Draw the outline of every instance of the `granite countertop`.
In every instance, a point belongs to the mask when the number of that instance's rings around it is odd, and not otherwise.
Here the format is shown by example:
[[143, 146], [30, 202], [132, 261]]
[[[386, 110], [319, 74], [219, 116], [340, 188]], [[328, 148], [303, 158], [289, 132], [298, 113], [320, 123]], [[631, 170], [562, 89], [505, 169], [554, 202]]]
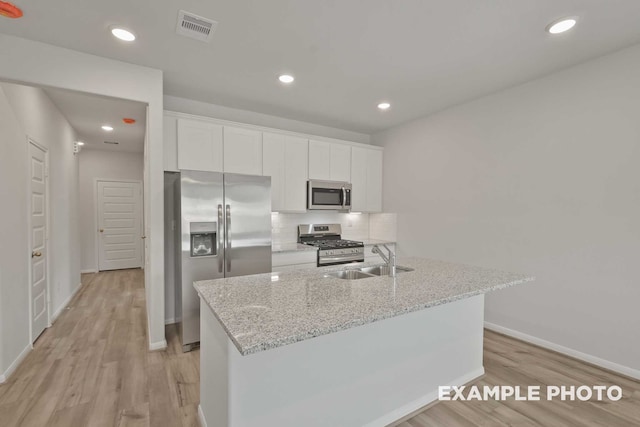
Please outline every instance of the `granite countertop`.
[[396, 244], [396, 242], [391, 240], [387, 240], [369, 239], [364, 239], [362, 241], [365, 246], [374, 245], [379, 244], [377, 245], [388, 244]]
[[309, 251], [317, 251], [317, 247], [296, 243], [284, 243], [280, 244], [272, 244], [272, 253], [290, 252]]
[[355, 280], [344, 280], [325, 275], [329, 272], [379, 264], [373, 262], [262, 274], [196, 282], [194, 286], [200, 296], [211, 309], [240, 353], [247, 355], [392, 317], [534, 280], [531, 276], [441, 261], [416, 258], [401, 258], [397, 264], [415, 269], [414, 271], [398, 273], [396, 279], [384, 276]]

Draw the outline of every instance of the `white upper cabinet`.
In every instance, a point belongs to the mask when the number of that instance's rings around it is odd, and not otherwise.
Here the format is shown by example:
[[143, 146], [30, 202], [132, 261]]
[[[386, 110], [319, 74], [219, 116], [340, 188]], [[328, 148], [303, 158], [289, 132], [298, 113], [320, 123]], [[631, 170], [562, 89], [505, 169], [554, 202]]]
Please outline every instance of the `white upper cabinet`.
[[219, 125], [203, 121], [185, 119], [179, 118], [177, 126], [177, 165], [179, 170], [191, 170], [223, 172], [223, 128]]
[[262, 132], [248, 129], [234, 127], [224, 126], [224, 172], [254, 175], [262, 175], [262, 155], [263, 151], [262, 140]]
[[309, 179], [340, 181], [350, 182], [351, 178], [351, 148], [350, 145], [320, 141], [309, 140]]
[[379, 149], [359, 147], [351, 147], [351, 172], [352, 194], [352, 211], [359, 212], [380, 212], [382, 209], [382, 168], [383, 152]]
[[176, 118], [165, 114], [163, 118], [163, 135], [164, 157], [164, 170], [167, 171], [178, 172], [177, 153], [177, 120]]
[[307, 202], [307, 183], [308, 179], [351, 182], [353, 186], [352, 197], [352, 212], [380, 212], [382, 208], [382, 172], [383, 152], [382, 148], [349, 142], [309, 140], [303, 135], [297, 136], [280, 134], [275, 128], [272, 133], [267, 129], [232, 123], [205, 117], [191, 117], [180, 113], [164, 112], [164, 167], [165, 171], [194, 170], [272, 176], [272, 210], [286, 212], [306, 212]]
[[308, 176], [308, 140], [303, 138], [264, 132], [263, 137], [263, 175], [271, 176], [272, 206], [273, 211], [297, 212], [306, 211], [306, 187]]

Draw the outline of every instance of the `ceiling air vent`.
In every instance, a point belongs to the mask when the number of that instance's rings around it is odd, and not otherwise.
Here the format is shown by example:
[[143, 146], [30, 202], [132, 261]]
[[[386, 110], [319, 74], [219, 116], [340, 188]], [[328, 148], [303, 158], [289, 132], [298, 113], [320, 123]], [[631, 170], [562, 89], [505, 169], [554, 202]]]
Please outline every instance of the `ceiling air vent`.
[[218, 24], [217, 22], [182, 10], [179, 10], [176, 32], [177, 34], [205, 42], [210, 42]]
[[120, 144], [118, 143], [120, 142], [110, 141], [104, 141], [105, 144], [116, 145]]

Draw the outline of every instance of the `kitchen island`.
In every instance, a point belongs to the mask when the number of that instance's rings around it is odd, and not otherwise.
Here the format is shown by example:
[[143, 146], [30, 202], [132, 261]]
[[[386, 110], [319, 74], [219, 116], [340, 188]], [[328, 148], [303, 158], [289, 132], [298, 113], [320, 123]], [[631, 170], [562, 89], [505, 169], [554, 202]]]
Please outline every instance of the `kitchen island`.
[[199, 412], [204, 426], [384, 426], [436, 400], [438, 385], [461, 385], [483, 374], [482, 353], [484, 293], [531, 281], [529, 276], [446, 262], [406, 257], [400, 264], [414, 270], [400, 273], [394, 278], [383, 276], [349, 280], [334, 277], [332, 273], [368, 264], [326, 267], [197, 282], [195, 286], [201, 301], [201, 399]]

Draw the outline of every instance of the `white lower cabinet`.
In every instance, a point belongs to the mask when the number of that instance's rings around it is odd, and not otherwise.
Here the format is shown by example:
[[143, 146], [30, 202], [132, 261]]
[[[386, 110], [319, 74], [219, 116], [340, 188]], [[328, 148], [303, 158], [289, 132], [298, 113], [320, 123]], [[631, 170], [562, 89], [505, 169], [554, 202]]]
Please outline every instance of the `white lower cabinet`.
[[263, 175], [271, 176], [272, 206], [272, 211], [287, 212], [306, 212], [306, 188], [308, 176], [308, 140], [298, 137], [264, 132], [263, 137], [263, 154], [262, 163]]
[[295, 270], [298, 269], [317, 268], [317, 251], [308, 251], [282, 252], [276, 252], [272, 253], [272, 272]]

